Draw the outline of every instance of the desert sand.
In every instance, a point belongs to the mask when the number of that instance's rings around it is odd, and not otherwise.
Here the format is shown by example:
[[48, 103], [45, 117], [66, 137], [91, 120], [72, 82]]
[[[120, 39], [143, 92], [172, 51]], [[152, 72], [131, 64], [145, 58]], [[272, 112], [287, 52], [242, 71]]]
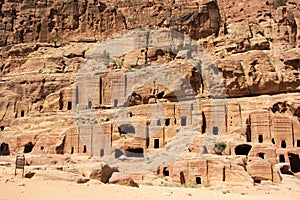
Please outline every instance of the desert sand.
[[124, 186], [105, 184], [93, 180], [83, 184], [78, 184], [73, 182], [52, 180], [48, 180], [41, 177], [35, 177], [31, 179], [17, 177], [9, 175], [0, 177], [0, 200], [42, 200], [62, 199], [66, 200], [85, 199], [102, 199], [117, 200], [121, 199], [125, 200], [140, 199], [146, 199], [187, 200], [200, 199], [213, 200], [218, 199], [229, 200], [246, 200], [251, 199], [280, 200], [287, 199], [300, 200], [300, 180], [292, 176], [284, 175], [282, 184], [272, 185], [274, 184], [265, 184], [248, 187], [246, 186], [225, 186], [203, 187], [195, 188], [173, 187], [151, 186], [140, 184], [140, 188], [135, 188]]

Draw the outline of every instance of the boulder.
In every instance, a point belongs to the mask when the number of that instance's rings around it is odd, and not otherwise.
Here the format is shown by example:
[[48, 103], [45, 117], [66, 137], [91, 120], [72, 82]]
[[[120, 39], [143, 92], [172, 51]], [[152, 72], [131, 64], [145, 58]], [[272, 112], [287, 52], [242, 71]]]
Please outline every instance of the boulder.
[[109, 165], [106, 165], [102, 166], [102, 168], [92, 170], [91, 174], [90, 175], [90, 179], [94, 179], [99, 180], [104, 183], [108, 183], [110, 178], [114, 172], [118, 172], [119, 171], [115, 168], [111, 168]]
[[127, 186], [135, 187], [139, 187], [139, 185], [127, 174], [116, 172], [115, 173], [114, 172], [109, 180], [109, 183], [114, 184], [122, 185]]

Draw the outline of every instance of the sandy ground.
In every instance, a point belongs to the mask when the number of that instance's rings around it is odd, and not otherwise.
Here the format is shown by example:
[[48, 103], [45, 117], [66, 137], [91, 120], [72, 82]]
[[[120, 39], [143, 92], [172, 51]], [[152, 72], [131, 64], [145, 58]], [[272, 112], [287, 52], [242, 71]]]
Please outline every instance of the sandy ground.
[[84, 184], [78, 184], [73, 182], [50, 180], [45, 180], [41, 177], [29, 179], [11, 176], [6, 178], [2, 176], [0, 179], [0, 200], [49, 200], [57, 200], [62, 199], [66, 200], [87, 199], [91, 200], [96, 199], [122, 200], [145, 199], [153, 200], [154, 199], [159, 200], [163, 199], [170, 200], [197, 200], [201, 199], [210, 200], [220, 199], [225, 200], [241, 200], [245, 199], [250, 200], [256, 199], [263, 200], [281, 200], [285, 199], [300, 200], [300, 180], [296, 180], [292, 177], [286, 176], [282, 184], [278, 185], [262, 185], [250, 187], [241, 186], [221, 187], [207, 187], [191, 188], [154, 186], [140, 185], [140, 188], [136, 188], [114, 185], [106, 185], [94, 180]]

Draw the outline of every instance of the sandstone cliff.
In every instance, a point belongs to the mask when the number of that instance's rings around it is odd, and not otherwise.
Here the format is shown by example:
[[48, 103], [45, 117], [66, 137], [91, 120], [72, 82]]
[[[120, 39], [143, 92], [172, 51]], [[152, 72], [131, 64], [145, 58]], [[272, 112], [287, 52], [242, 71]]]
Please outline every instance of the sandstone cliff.
[[[210, 63], [209, 59], [203, 58], [201, 65], [213, 64], [217, 70], [216, 74], [220, 74], [228, 100], [226, 109], [226, 128], [224, 139], [230, 144], [225, 153], [231, 155], [231, 150], [240, 143], [255, 142], [248, 139], [250, 130], [250, 123], [255, 117], [250, 117], [252, 112], [269, 111], [267, 116], [264, 112], [260, 115], [270, 118], [268, 130], [277, 128], [272, 116], [292, 118], [287, 124], [292, 127], [295, 138], [286, 140], [292, 151], [283, 153], [270, 153], [270, 162], [275, 163], [276, 156], [299, 151], [297, 143], [300, 132], [299, 120], [300, 114], [299, 94], [300, 88], [300, 0], [288, 0], [285, 5], [277, 6], [276, 1], [268, 0], [260, 1], [238, 0], [233, 1], [223, 0], [206, 0], [200, 1], [168, 0], [160, 1], [156, 0], [132, 1], [65, 0], [61, 1], [45, 0], [0, 0], [0, 129], [1, 154], [30, 152], [38, 154], [51, 153], [85, 153], [90, 150], [78, 138], [80, 130], [74, 125], [73, 114], [71, 110], [75, 108], [74, 95], [74, 85], [78, 71], [101, 42], [120, 33], [135, 29], [157, 28], [176, 30], [185, 34], [206, 50], [214, 63]], [[164, 64], [178, 70], [193, 85], [193, 89], [200, 101], [211, 97], [208, 91], [209, 86], [204, 77], [194, 75], [202, 69], [194, 69], [192, 65], [183, 60], [189, 57], [188, 50], [181, 46], [181, 52], [170, 53], [162, 49], [139, 49], [117, 58], [117, 62], [122, 61], [122, 66], [117, 63], [108, 63], [106, 74], [102, 76], [104, 91], [110, 92], [109, 81], [124, 74], [130, 74], [130, 68], [139, 68], [149, 61], [144, 56], [146, 50], [148, 59], [154, 64]], [[150, 95], [149, 90], [153, 89], [150, 84], [136, 90], [129, 100], [132, 111], [130, 115], [147, 118], [147, 105], [156, 103], [157, 96]], [[118, 135], [118, 126], [112, 122], [112, 114], [100, 109], [106, 108], [105, 99], [99, 98], [99, 122], [105, 122], [103, 130], [114, 130], [113, 140], [123, 144], [125, 139]], [[206, 119], [208, 125], [208, 108], [204, 107], [203, 111], [191, 110], [195, 116], [202, 118], [201, 125], [198, 130], [204, 134], [209, 128], [203, 125]], [[175, 102], [174, 92], [159, 86], [155, 89], [161, 92], [160, 102]], [[177, 107], [170, 104], [165, 107], [169, 116], [176, 118]], [[172, 135], [176, 135], [176, 121], [171, 123], [174, 127], [165, 131]], [[191, 145], [191, 152], [202, 152], [202, 146]], [[278, 136], [275, 140], [273, 149], [280, 148]], [[200, 143], [206, 143], [201, 135], [194, 139]], [[147, 145], [154, 149], [156, 145], [154, 141]], [[180, 84], [178, 80], [173, 82], [172, 86], [176, 87]], [[159, 142], [158, 147], [164, 146]], [[260, 135], [259, 130], [255, 134]], [[9, 144], [9, 150], [5, 145]]]

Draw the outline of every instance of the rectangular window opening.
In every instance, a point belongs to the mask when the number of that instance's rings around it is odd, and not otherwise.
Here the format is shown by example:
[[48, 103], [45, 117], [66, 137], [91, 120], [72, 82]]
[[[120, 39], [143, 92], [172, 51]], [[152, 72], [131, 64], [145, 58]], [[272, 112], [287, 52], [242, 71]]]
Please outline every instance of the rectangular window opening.
[[155, 149], [159, 148], [160, 144], [159, 146], [159, 139], [154, 139], [154, 147]]
[[259, 135], [258, 140], [259, 143], [263, 143], [263, 135]]
[[187, 117], [181, 117], [181, 126], [186, 126], [187, 124]]
[[21, 110], [21, 112], [20, 116], [23, 117], [25, 116], [25, 111], [23, 110]]
[[72, 110], [72, 102], [70, 101], [68, 101], [68, 105], [67, 108], [68, 110]]
[[213, 129], [213, 135], [218, 135], [218, 127], [214, 126]]

